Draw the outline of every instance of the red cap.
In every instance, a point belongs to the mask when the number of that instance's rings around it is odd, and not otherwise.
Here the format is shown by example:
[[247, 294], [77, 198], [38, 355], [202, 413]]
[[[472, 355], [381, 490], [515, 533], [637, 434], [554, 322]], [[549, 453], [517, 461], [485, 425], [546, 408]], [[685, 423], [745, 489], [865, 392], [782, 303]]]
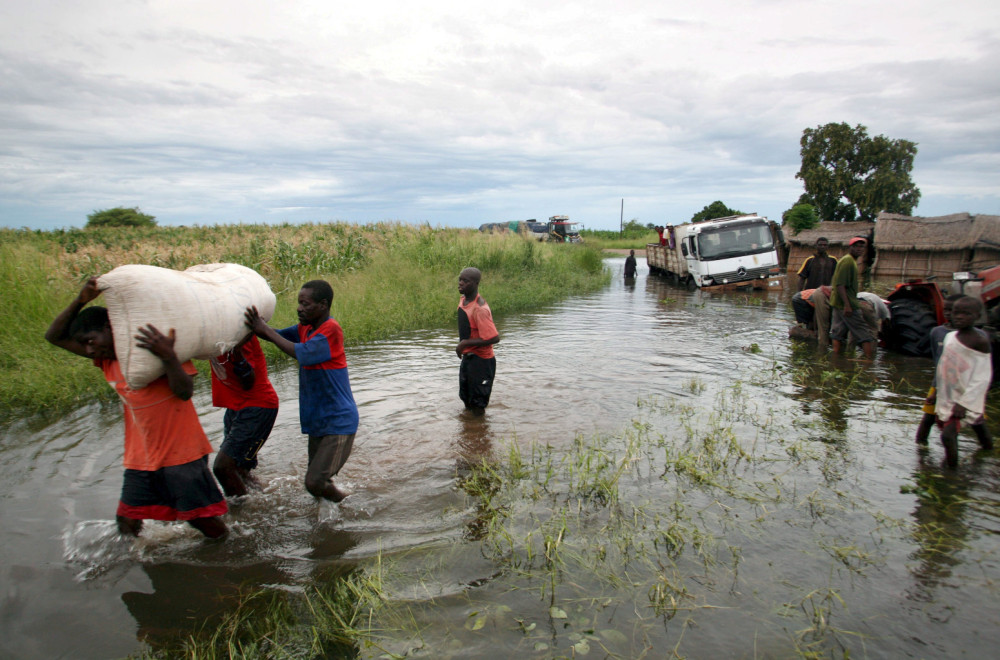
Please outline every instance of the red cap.
[[849, 240], [848, 245], [850, 246], [858, 242], [867, 242], [865, 238], [861, 237], [854, 237]]

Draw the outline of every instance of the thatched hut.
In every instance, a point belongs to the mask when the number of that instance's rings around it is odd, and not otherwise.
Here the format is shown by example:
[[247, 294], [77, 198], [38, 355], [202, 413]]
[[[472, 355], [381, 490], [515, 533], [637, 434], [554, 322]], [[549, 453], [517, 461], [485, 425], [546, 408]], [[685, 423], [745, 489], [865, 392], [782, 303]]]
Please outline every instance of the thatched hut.
[[972, 258], [968, 270], [975, 272], [979, 272], [983, 270], [1000, 264], [1000, 216], [990, 215], [978, 215], [974, 217], [973, 227], [974, 241]]
[[[976, 218], [968, 213], [962, 213], [933, 217], [907, 216], [882, 212], [877, 217], [874, 238], [876, 256], [872, 270], [873, 275], [900, 280], [935, 277], [950, 280], [953, 272], [969, 270], [973, 263], [973, 252], [976, 241]], [[989, 223], [981, 223], [980, 231]]]
[[828, 238], [829, 243], [828, 253], [838, 259], [848, 253], [848, 241], [855, 236], [862, 236], [867, 238], [869, 243], [869, 250], [859, 261], [859, 267], [862, 272], [867, 268], [871, 252], [872, 234], [876, 224], [867, 222], [821, 222], [814, 228], [802, 231], [795, 235], [786, 235], [786, 240], [789, 245], [789, 253], [786, 272], [790, 274], [796, 274], [806, 259], [815, 253], [815, 245], [817, 240], [822, 237]]

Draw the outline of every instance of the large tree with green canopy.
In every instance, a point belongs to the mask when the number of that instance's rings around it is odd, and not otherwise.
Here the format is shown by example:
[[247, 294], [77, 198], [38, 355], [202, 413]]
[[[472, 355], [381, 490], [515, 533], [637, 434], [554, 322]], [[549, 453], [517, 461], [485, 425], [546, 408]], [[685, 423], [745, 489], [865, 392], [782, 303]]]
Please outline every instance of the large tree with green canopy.
[[911, 215], [919, 200], [920, 192], [911, 179], [910, 175], [917, 150], [917, 143], [900, 139], [894, 140], [881, 135], [869, 138], [866, 127], [859, 124], [852, 128], [846, 123], [830, 123], [819, 127], [805, 129], [800, 142], [802, 163], [796, 178], [802, 179], [808, 199], [816, 208], [821, 219], [827, 221], [873, 221], [880, 211]]
[[694, 214], [691, 220], [693, 222], [736, 215], [741, 215], [741, 211], [732, 209], [727, 206], [720, 200], [717, 200], [704, 207], [701, 211]]

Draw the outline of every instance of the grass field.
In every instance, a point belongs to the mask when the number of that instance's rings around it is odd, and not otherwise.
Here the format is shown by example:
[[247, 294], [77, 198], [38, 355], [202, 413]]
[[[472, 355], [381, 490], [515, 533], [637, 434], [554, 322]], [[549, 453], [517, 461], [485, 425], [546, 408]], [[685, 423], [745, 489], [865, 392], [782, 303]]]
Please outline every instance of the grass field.
[[[123, 264], [146, 264], [180, 270], [201, 263], [232, 262], [253, 268], [264, 276], [279, 299], [272, 324], [281, 327], [295, 323], [295, 299], [300, 284], [315, 277], [330, 281], [336, 293], [331, 313], [343, 325], [347, 345], [383, 338], [404, 330], [445, 325], [453, 321], [458, 273], [465, 266], [476, 266], [484, 272], [481, 290], [498, 316], [598, 288], [608, 281], [597, 245], [541, 244], [512, 235], [486, 235], [475, 231], [386, 223], [365, 225], [333, 224], [238, 225], [195, 227], [114, 228], [54, 231], [0, 230], [0, 275], [7, 284], [0, 306], [7, 325], [0, 337], [0, 366], [6, 376], [0, 381], [1, 422], [39, 411], [62, 411], [86, 401], [112, 398], [113, 392], [103, 384], [98, 370], [44, 342], [43, 334], [54, 317], [69, 303], [88, 276], [101, 274]], [[271, 359], [286, 359], [269, 345]]]

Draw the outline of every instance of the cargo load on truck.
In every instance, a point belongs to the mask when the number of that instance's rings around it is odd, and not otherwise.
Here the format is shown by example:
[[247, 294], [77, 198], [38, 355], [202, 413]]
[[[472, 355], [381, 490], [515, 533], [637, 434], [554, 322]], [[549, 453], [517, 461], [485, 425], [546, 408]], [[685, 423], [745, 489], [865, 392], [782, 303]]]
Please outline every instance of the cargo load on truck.
[[760, 289], [779, 288], [783, 286], [778, 258], [777, 247], [781, 239], [780, 229], [765, 217], [753, 213], [664, 227], [660, 242], [647, 244], [647, 261], [651, 274], [659, 274], [691, 288], [751, 288]]
[[571, 242], [576, 243], [583, 242], [580, 233], [581, 225], [570, 221], [568, 216], [564, 215], [557, 215], [549, 217], [548, 228], [548, 240], [556, 242]]

